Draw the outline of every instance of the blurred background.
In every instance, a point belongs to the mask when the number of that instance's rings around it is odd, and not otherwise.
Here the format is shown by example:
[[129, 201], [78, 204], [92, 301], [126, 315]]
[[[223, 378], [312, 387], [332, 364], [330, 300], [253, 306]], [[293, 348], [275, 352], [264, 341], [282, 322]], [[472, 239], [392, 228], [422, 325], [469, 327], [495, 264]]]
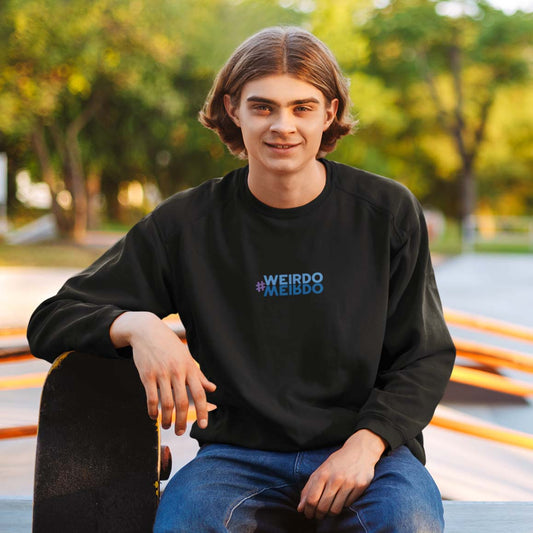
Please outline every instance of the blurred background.
[[[401, 181], [415, 193], [425, 208], [438, 284], [452, 332], [460, 349], [459, 370], [427, 435], [429, 465], [446, 499], [533, 500], [533, 312], [533, 0], [335, 0], [91, 0], [5, 0], [0, 3], [0, 355], [0, 482], [3, 498], [31, 498], [38, 402], [47, 363], [5, 355], [24, 343], [25, 326], [33, 307], [57, 290], [67, 277], [89, 264], [164, 198], [244, 164], [231, 156], [214, 133], [201, 127], [196, 118], [218, 69], [241, 41], [263, 27], [278, 24], [298, 25], [312, 31], [332, 49], [351, 84], [351, 95], [359, 125], [355, 134], [342, 140], [331, 158]], [[195, 443], [162, 435], [174, 445], [176, 467], [194, 453]], [[12, 431], [18, 427], [34, 428], [24, 436]]]

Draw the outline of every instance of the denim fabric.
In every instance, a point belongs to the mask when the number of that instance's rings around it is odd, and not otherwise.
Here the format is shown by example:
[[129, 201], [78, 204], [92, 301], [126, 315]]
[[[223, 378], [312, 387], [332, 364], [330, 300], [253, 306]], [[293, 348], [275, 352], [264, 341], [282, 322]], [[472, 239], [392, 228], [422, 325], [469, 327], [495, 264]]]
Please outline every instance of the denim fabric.
[[382, 458], [376, 466], [374, 480], [362, 496], [338, 516], [329, 516], [321, 520], [310, 520], [296, 511], [301, 491], [310, 475], [337, 447], [291, 453], [262, 451], [221, 444], [209, 444], [201, 447], [196, 458], [178, 472], [167, 485], [161, 500], [154, 529], [154, 533], [196, 533], [219, 532], [242, 533], [356, 532], [375, 533], [435, 533], [443, 531], [443, 510], [439, 490], [425, 468], [404, 445]]

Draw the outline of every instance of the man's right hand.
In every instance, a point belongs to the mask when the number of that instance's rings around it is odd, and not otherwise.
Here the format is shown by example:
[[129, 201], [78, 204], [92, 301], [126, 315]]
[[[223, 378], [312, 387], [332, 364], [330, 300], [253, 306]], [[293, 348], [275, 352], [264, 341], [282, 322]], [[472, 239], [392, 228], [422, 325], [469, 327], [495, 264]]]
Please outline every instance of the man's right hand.
[[176, 410], [175, 434], [182, 435], [186, 429], [189, 403], [187, 391], [188, 386], [195, 406], [199, 428], [206, 428], [208, 421], [208, 412], [217, 407], [207, 402], [206, 392], [213, 392], [217, 386], [207, 379], [190, 353], [187, 347], [167, 325], [153, 313], [145, 312], [126, 312], [116, 318], [110, 328], [110, 338], [116, 349], [130, 345], [133, 351], [133, 358], [146, 392], [148, 412], [151, 418], [156, 419], [158, 415], [158, 407], [161, 402], [161, 423], [163, 428], [168, 429], [172, 423], [172, 413]]

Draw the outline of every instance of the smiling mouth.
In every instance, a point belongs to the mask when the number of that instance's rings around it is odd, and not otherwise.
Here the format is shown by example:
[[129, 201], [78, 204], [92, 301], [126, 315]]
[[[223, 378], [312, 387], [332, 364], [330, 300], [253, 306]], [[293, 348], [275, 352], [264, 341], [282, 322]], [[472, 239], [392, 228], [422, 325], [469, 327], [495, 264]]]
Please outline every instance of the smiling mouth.
[[289, 149], [294, 147], [298, 145], [296, 144], [290, 144], [270, 143], [264, 143], [268, 145], [267, 146], [277, 149]]

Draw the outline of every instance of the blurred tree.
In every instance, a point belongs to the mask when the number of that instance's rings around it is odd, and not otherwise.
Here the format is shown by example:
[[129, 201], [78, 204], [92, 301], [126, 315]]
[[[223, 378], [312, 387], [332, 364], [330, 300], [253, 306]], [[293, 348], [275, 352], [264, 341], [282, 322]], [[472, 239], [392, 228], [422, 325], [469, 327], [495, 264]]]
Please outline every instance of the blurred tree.
[[[507, 200], [514, 195], [514, 208], [531, 209], [525, 176], [532, 176], [530, 110], [531, 90], [531, 16], [519, 12], [508, 17], [480, 0], [448, 2], [437, 0], [312, 0], [202, 0], [69, 0], [5, 0], [0, 6], [0, 149], [7, 150], [14, 167], [37, 168], [52, 190], [56, 217], [63, 232], [81, 239], [86, 226], [91, 194], [103, 193], [110, 219], [118, 217], [117, 193], [125, 182], [156, 183], [164, 196], [193, 185], [236, 165], [214, 133], [201, 127], [196, 118], [216, 72], [237, 44], [260, 28], [278, 23], [308, 26], [331, 47], [351, 81], [351, 94], [360, 123], [358, 135], [341, 140], [334, 158], [387, 175], [394, 176], [409, 185], [419, 197], [465, 219], [475, 204], [475, 175], [479, 175], [480, 192], [497, 203], [496, 196], [505, 183]], [[464, 6], [451, 17], [450, 6]]]
[[[525, 87], [531, 77], [533, 16], [520, 12], [508, 16], [481, 0], [447, 2], [435, 0], [397, 0], [374, 2], [382, 7], [372, 9], [372, 2], [361, 0], [344, 1], [334, 4], [318, 0], [312, 28], [334, 48], [344, 48], [339, 58], [352, 83], [352, 94], [361, 122], [361, 137], [343, 143], [339, 150], [347, 159], [355, 159], [382, 173], [398, 176], [422, 197], [435, 200], [450, 213], [455, 205], [454, 214], [464, 221], [474, 212], [476, 200], [476, 170], [488, 129], [494, 121], [491, 113], [498, 95], [512, 87]], [[447, 205], [442, 201], [451, 191], [450, 178], [456, 178], [458, 187]], [[325, 20], [336, 22], [326, 27]]]
[[[0, 37], [6, 45], [0, 54], [0, 131], [4, 135], [31, 138], [33, 151], [39, 162], [42, 178], [49, 184], [53, 198], [53, 210], [62, 233], [78, 240], [83, 239], [88, 217], [87, 189], [105, 192], [111, 212], [119, 183], [134, 177], [158, 182], [165, 195], [211, 176], [214, 161], [228, 157], [214, 134], [201, 129], [196, 117], [216, 71], [233, 48], [248, 35], [266, 24], [297, 23], [303, 18], [299, 11], [266, 1], [195, 0], [100, 0], [96, 1], [80, 0], [10, 0], [1, 7]], [[92, 176], [88, 188], [86, 175]]]
[[478, 164], [479, 197], [491, 211], [504, 215], [533, 215], [533, 81], [528, 84], [515, 87], [509, 87], [500, 91], [496, 97], [492, 114], [492, 118], [487, 127], [487, 148], [481, 151]]
[[[114, 90], [130, 91], [148, 104], [175, 115], [180, 112], [181, 100], [169, 81], [168, 68], [179, 54], [179, 40], [171, 41], [163, 29], [168, 28], [171, 16], [177, 14], [172, 2], [161, 0], [153, 1], [149, 9], [140, 1], [108, 0], [89, 2], [81, 0], [44, 2], [28, 0], [19, 1], [11, 0], [4, 9], [5, 21], [10, 27], [2, 63], [1, 80], [3, 96], [0, 115], [0, 131], [29, 135], [41, 168], [41, 175], [50, 187], [53, 199], [53, 208], [60, 230], [78, 240], [83, 239], [87, 217], [87, 195], [85, 183], [85, 167], [80, 134], [108, 100]], [[60, 191], [70, 192], [72, 208], [67, 210], [68, 196]]]

